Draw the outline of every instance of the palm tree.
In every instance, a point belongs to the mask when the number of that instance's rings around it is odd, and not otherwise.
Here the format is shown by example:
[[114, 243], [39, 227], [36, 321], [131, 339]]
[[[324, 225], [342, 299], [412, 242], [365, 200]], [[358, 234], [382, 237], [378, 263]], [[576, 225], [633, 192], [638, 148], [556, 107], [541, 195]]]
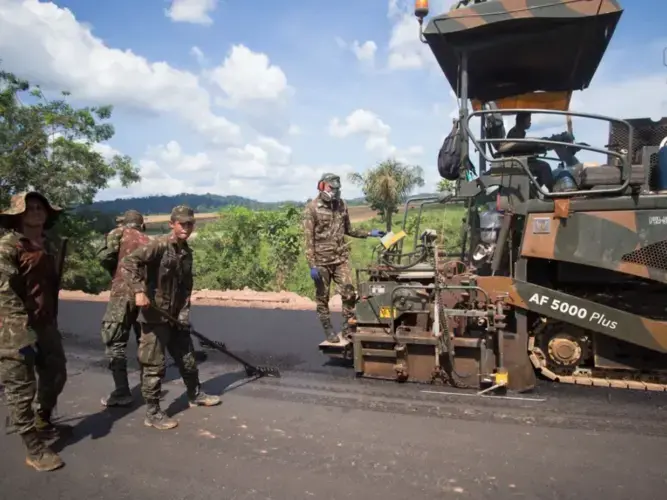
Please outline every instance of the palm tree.
[[403, 204], [414, 188], [424, 186], [423, 171], [421, 167], [406, 165], [393, 159], [381, 162], [363, 174], [353, 173], [348, 175], [349, 181], [360, 187], [372, 209], [378, 210], [386, 225], [386, 230], [391, 231], [393, 214], [398, 212], [398, 208]]

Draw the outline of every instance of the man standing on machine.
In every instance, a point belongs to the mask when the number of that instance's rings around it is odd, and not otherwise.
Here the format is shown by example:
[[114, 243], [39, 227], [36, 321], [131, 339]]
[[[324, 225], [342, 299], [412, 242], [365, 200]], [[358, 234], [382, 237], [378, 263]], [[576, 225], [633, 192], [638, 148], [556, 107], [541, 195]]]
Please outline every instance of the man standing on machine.
[[[337, 344], [349, 334], [349, 321], [354, 315], [354, 308], [356, 300], [356, 291], [353, 285], [349, 263], [350, 246], [345, 240], [345, 235], [357, 238], [378, 237], [384, 236], [384, 232], [374, 229], [369, 232], [352, 228], [347, 205], [340, 197], [341, 184], [339, 176], [332, 173], [325, 173], [318, 183], [319, 194], [306, 205], [304, 212], [304, 228], [306, 255], [311, 277], [315, 281], [316, 293], [317, 315], [321, 323], [328, 341]], [[334, 333], [328, 305], [330, 292], [330, 286], [332, 279], [337, 286], [337, 292], [341, 294], [342, 302], [343, 324], [340, 337]]]

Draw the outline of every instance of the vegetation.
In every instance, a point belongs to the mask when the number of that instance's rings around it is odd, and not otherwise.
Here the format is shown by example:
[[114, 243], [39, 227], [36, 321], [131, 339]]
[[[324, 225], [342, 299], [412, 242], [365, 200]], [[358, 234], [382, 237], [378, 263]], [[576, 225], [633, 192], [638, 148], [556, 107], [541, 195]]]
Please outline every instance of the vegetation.
[[364, 194], [371, 208], [377, 211], [385, 225], [387, 231], [391, 231], [393, 215], [398, 212], [399, 207], [404, 204], [410, 193], [418, 186], [424, 186], [423, 172], [421, 167], [405, 165], [392, 159], [380, 163], [363, 174], [353, 173], [349, 176], [350, 181], [361, 187]]
[[[293, 208], [273, 211], [254, 211], [244, 207], [234, 207], [221, 211], [224, 216], [198, 229], [196, 238], [191, 241], [195, 260], [195, 288], [200, 289], [240, 289], [246, 286], [256, 290], [265, 291], [288, 290], [314, 299], [314, 288], [304, 254], [300, 211]], [[455, 250], [460, 245], [460, 227], [464, 209], [460, 206], [448, 207], [437, 206], [425, 210], [420, 223], [420, 232], [427, 228], [434, 229], [439, 233], [439, 242], [449, 250]], [[351, 265], [356, 268], [366, 267], [373, 261], [375, 248], [380, 244], [377, 238], [351, 239]], [[407, 236], [404, 251], [411, 251], [417, 224], [417, 212], [408, 214], [406, 225]], [[354, 225], [369, 230], [381, 224], [380, 218], [375, 218]]]
[[[247, 198], [184, 194], [176, 196], [157, 196], [92, 203], [96, 194], [108, 186], [108, 181], [118, 176], [124, 187], [141, 180], [136, 168], [128, 156], [104, 157], [96, 146], [114, 136], [114, 127], [108, 123], [112, 113], [111, 106], [76, 108], [67, 102], [68, 92], [62, 92], [58, 99], [50, 100], [36, 87], [10, 73], [0, 71], [0, 206], [6, 206], [12, 194], [33, 188], [43, 193], [54, 203], [67, 209], [67, 213], [53, 230], [57, 237], [68, 236], [70, 240], [63, 283], [65, 289], [98, 293], [108, 288], [110, 278], [93, 257], [106, 232], [115, 226], [114, 216], [130, 208], [138, 209], [145, 214], [167, 213], [177, 204], [186, 203], [200, 212], [217, 212], [218, 218], [198, 226], [191, 242], [195, 257], [195, 287], [199, 289], [240, 289], [247, 287], [261, 291], [287, 290], [313, 298], [314, 290], [303, 250], [302, 205], [294, 203], [261, 203]], [[392, 219], [413, 189], [424, 184], [421, 169], [388, 160], [366, 172], [351, 177], [363, 187], [366, 199], [347, 201], [352, 207], [366, 201], [380, 216], [353, 224], [366, 229], [392, 226]], [[449, 249], [458, 245], [461, 207], [452, 207], [445, 213], [442, 207], [432, 206], [425, 210], [419, 229], [436, 229]], [[350, 239], [352, 267], [366, 267], [373, 259], [373, 254], [379, 242], [376, 238]], [[405, 248], [409, 252], [417, 227], [416, 209], [407, 216], [406, 231], [408, 235]]]
[[[108, 186], [109, 180], [117, 176], [124, 187], [139, 180], [139, 176], [129, 157], [117, 155], [110, 159], [106, 158], [94, 147], [114, 136], [114, 127], [105, 121], [111, 117], [112, 106], [76, 108], [67, 103], [68, 92], [63, 92], [60, 99], [48, 100], [39, 88], [5, 71], [0, 71], [0, 204], [5, 207], [14, 193], [34, 188], [45, 194], [51, 202], [64, 208], [90, 204], [98, 192]], [[104, 271], [92, 260], [94, 249], [91, 244], [101, 232], [114, 226], [113, 220], [91, 212], [66, 216], [54, 229], [56, 236], [69, 236], [71, 240], [66, 273], [63, 278], [64, 287], [94, 290], [104, 278]], [[32, 104], [25, 104], [23, 100], [31, 100]]]

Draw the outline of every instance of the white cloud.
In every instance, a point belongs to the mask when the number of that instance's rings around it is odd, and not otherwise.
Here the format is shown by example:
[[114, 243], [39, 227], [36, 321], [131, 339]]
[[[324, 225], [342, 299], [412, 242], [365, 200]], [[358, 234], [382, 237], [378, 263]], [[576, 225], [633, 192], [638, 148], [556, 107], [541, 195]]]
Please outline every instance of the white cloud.
[[329, 132], [333, 137], [343, 138], [356, 134], [363, 134], [376, 137], [386, 136], [391, 132], [391, 128], [386, 124], [374, 113], [364, 109], [357, 109], [347, 116], [342, 124], [337, 116], [331, 120], [329, 126]]
[[211, 71], [209, 75], [210, 80], [218, 86], [227, 96], [226, 102], [232, 107], [241, 105], [249, 101], [277, 101], [292, 91], [287, 83], [287, 77], [280, 67], [272, 64], [266, 54], [254, 52], [243, 45], [233, 45], [223, 63]]
[[211, 25], [213, 21], [209, 14], [213, 12], [217, 6], [218, 0], [171, 0], [170, 8], [165, 10], [165, 15], [175, 22], [184, 22], [205, 25]]
[[49, 2], [44, 3], [36, 0], [0, 2], [0, 51], [5, 68], [31, 80], [39, 81], [45, 90], [69, 90], [78, 98], [100, 102], [112, 102], [116, 106], [173, 114], [184, 119], [197, 131], [218, 144], [238, 143], [241, 137], [240, 127], [229, 120], [212, 112], [209, 93], [201, 86], [197, 75], [179, 70], [163, 62], [152, 63], [131, 51], [109, 48], [86, 27], [78, 22], [71, 11]]
[[420, 146], [413, 146], [405, 150], [400, 150], [389, 142], [389, 136], [392, 128], [384, 122], [373, 112], [363, 109], [357, 109], [348, 115], [342, 123], [338, 117], [334, 117], [329, 124], [329, 134], [334, 137], [341, 139], [356, 135], [364, 136], [366, 140], [364, 148], [373, 153], [379, 158], [384, 159], [388, 157], [394, 157], [398, 160], [407, 162], [423, 153], [423, 148]]
[[190, 51], [190, 53], [195, 59], [200, 66], [205, 66], [208, 62], [208, 61], [202, 50], [198, 47], [197, 46], [193, 46]]
[[[292, 162], [292, 148], [270, 137], [261, 137], [242, 147], [231, 147], [224, 150], [192, 154], [186, 153], [178, 142], [173, 140], [163, 145], [149, 147], [138, 163], [142, 182], [122, 189], [118, 179], [114, 179], [106, 191], [97, 199], [113, 199], [118, 197], [145, 196], [156, 194], [177, 194], [185, 192], [197, 194], [214, 193], [224, 195], [235, 195], [246, 196], [265, 201], [282, 201], [289, 199], [304, 201], [314, 195], [317, 181], [324, 172], [335, 172], [343, 178], [355, 169], [348, 164], [332, 165], [306, 165]], [[354, 196], [359, 195], [351, 188]]]
[[289, 126], [288, 131], [288, 135], [293, 136], [297, 136], [301, 134], [302, 132], [301, 128], [298, 126], [294, 124], [293, 124]]
[[[393, 24], [388, 45], [389, 52], [387, 64], [389, 70], [412, 70], [435, 64], [435, 60], [429, 47], [420, 41], [418, 21], [414, 15], [414, 2], [410, 0], [389, 0], [388, 16]], [[429, 17], [447, 12], [458, 0], [438, 0], [431, 2]], [[424, 26], [429, 21], [425, 19]]]
[[336, 37], [335, 40], [338, 46], [342, 49], [351, 51], [360, 62], [373, 65], [378, 47], [374, 41], [370, 40], [361, 43], [356, 39], [352, 43], [348, 43], [339, 37]]

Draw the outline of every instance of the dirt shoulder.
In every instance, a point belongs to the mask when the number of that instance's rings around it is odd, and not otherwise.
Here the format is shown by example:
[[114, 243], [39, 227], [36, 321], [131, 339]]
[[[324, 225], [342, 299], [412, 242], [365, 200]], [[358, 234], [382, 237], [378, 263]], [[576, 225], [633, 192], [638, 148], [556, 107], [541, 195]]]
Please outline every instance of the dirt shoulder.
[[[291, 292], [259, 292], [248, 289], [243, 290], [227, 290], [223, 291], [209, 290], [198, 290], [192, 293], [192, 304], [210, 306], [255, 308], [262, 309], [307, 310], [315, 310], [315, 301]], [[106, 302], [109, 298], [109, 292], [103, 292], [97, 295], [89, 294], [79, 291], [62, 290], [59, 299], [68, 300]], [[341, 311], [341, 300], [340, 295], [334, 295], [330, 300], [329, 306], [331, 311]]]

